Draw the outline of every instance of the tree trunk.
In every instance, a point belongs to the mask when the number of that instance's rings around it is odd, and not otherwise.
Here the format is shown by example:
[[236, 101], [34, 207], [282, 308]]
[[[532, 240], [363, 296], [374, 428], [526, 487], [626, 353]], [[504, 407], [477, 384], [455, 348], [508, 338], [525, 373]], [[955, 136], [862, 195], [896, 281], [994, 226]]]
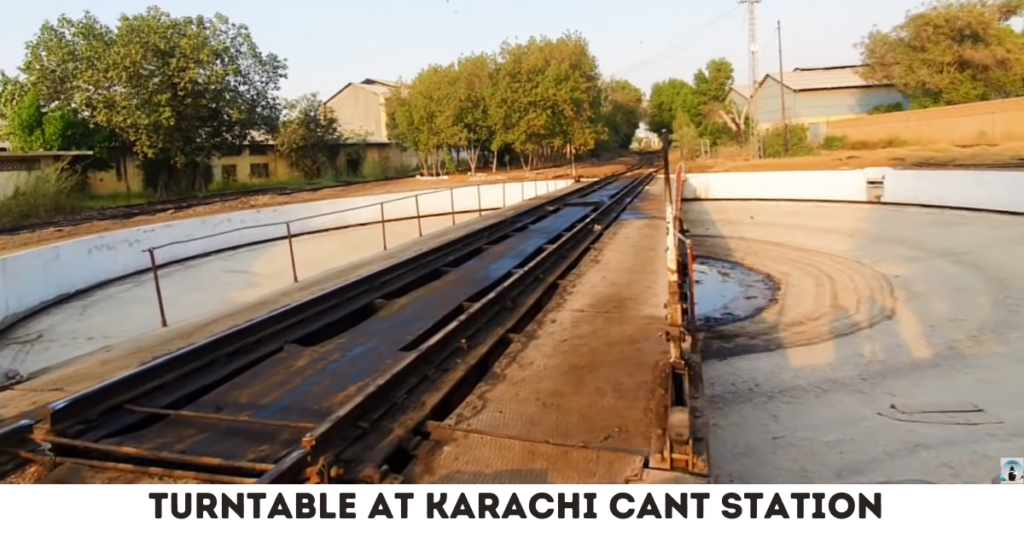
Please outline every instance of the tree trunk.
[[577, 168], [576, 170], [575, 152], [570, 144], [569, 149], [569, 157], [571, 162], [572, 172], [572, 176], [574, 181], [578, 181]]

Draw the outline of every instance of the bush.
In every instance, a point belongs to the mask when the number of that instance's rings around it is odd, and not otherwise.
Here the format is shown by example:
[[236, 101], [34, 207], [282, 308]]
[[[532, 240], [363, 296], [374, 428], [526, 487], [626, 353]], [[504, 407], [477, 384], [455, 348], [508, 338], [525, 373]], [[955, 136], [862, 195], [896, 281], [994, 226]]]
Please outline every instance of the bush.
[[785, 150], [786, 125], [775, 126], [763, 133], [762, 139], [763, 157], [768, 158], [776, 158], [812, 155], [814, 151], [809, 142], [809, 129], [806, 125], [798, 124], [788, 124], [789, 152]]
[[868, 111], [868, 115], [877, 115], [904, 111], [905, 108], [902, 102], [892, 102], [894, 103], [883, 104], [874, 106]]
[[822, 142], [820, 147], [825, 150], [839, 150], [848, 147], [849, 143], [848, 137], [844, 135], [827, 135]]
[[9, 197], [0, 200], [0, 225], [7, 226], [38, 221], [52, 220], [77, 214], [87, 208], [78, 195], [79, 178], [73, 174], [57, 172], [36, 172], [31, 174], [17, 186]]

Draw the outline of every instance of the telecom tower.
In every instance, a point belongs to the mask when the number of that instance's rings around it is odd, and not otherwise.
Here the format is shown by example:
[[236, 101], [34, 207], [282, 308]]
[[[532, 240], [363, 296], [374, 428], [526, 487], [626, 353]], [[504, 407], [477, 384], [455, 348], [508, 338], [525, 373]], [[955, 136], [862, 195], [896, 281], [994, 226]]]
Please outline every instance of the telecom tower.
[[[762, 0], [740, 0], [740, 3], [747, 3], [748, 32], [750, 96], [748, 100], [747, 117], [753, 119], [757, 117], [757, 108], [754, 96], [759, 81], [758, 74], [758, 54], [759, 50], [757, 28], [757, 5]], [[751, 147], [751, 152], [754, 159], [760, 158], [761, 152], [760, 135], [757, 128], [750, 130], [748, 137]]]

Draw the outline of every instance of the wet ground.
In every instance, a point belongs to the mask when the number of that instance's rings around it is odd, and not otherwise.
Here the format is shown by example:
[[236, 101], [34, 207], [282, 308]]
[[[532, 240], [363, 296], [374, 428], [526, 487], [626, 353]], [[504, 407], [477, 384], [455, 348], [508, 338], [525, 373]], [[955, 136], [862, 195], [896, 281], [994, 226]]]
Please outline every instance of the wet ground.
[[775, 298], [776, 284], [769, 276], [736, 263], [720, 259], [699, 256], [694, 259], [695, 291], [695, 307], [699, 326], [706, 329], [736, 322], [758, 315], [772, 304]]

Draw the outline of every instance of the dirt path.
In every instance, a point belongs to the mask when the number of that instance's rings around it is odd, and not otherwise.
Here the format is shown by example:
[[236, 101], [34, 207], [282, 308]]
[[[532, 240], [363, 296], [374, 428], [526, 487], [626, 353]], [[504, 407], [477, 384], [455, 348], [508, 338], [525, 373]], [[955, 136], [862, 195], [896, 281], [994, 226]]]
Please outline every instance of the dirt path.
[[[1012, 143], [995, 146], [956, 147], [952, 146], [914, 146], [878, 149], [824, 151], [812, 156], [758, 160], [754, 161], [742, 158], [714, 158], [687, 162], [687, 169], [691, 172], [761, 171], [856, 169], [868, 167], [916, 167], [925, 166], [936, 167], [947, 166], [964, 167], [970, 165], [1003, 165], [1015, 163], [1024, 168], [1024, 143]], [[673, 152], [670, 158], [673, 167], [679, 162], [678, 152]]]
[[[96, 221], [0, 236], [0, 255], [90, 235], [173, 221], [245, 210], [347, 197], [407, 192], [412, 191], [442, 189], [470, 184], [563, 178], [571, 176], [571, 167], [559, 167], [530, 172], [516, 170], [475, 176], [471, 179], [464, 175], [451, 176], [446, 180], [405, 179], [346, 186], [336, 188], [286, 195], [257, 195], [180, 210], [122, 220]], [[633, 162], [630, 157], [617, 160], [577, 166], [577, 173], [584, 177], [601, 177], [621, 171]]]

